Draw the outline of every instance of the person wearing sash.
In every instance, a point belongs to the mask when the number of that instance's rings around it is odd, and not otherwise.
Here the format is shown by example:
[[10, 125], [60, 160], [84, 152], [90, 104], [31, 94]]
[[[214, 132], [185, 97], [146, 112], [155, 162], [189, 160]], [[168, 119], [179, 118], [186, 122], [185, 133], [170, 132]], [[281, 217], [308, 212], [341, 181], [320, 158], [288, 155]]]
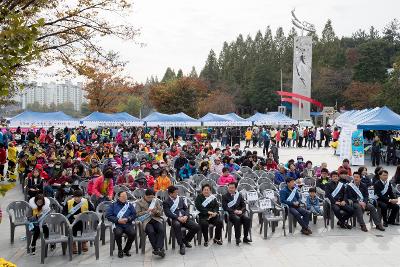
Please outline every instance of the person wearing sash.
[[338, 219], [337, 225], [344, 229], [350, 229], [353, 227], [345, 221], [353, 216], [354, 210], [351, 206], [348, 205], [345, 183], [339, 182], [339, 174], [334, 170], [331, 174], [331, 181], [326, 185], [325, 196], [330, 200], [333, 212]]
[[[125, 255], [129, 257], [131, 256], [130, 251], [131, 247], [136, 235], [136, 231], [135, 226], [133, 223], [136, 218], [136, 211], [133, 205], [127, 201], [127, 194], [124, 190], [118, 193], [118, 200], [110, 205], [107, 211], [106, 215], [107, 219], [113, 223], [113, 230], [118, 249], [118, 257], [121, 258]], [[123, 234], [126, 234], [127, 238], [126, 244], [123, 250], [122, 247], [122, 238]]]
[[[379, 180], [375, 182], [374, 187], [375, 194], [377, 197], [377, 203], [381, 210], [381, 214], [383, 219], [383, 226], [386, 227], [390, 224], [393, 225], [400, 225], [395, 222], [399, 211], [398, 199], [393, 192], [392, 187], [388, 179], [388, 172], [385, 170], [380, 170], [378, 174], [379, 174]], [[389, 218], [387, 217], [388, 213], [388, 210], [390, 210], [390, 214]]]
[[249, 235], [251, 220], [246, 213], [246, 205], [244, 200], [241, 194], [237, 190], [237, 184], [233, 182], [228, 184], [228, 192], [222, 196], [222, 206], [224, 211], [228, 213], [228, 218], [233, 224], [235, 229], [235, 233], [236, 245], [239, 245], [241, 242], [240, 238], [241, 236], [241, 228], [243, 224], [244, 234], [243, 242], [248, 243], [252, 242], [248, 237]]
[[161, 257], [165, 257], [164, 242], [164, 229], [161, 216], [162, 214], [162, 208], [160, 204], [155, 197], [155, 193], [153, 189], [147, 189], [145, 192], [145, 196], [139, 200], [136, 204], [137, 220], [141, 221], [143, 225], [143, 228], [147, 235], [152, 246], [153, 250], [153, 254]]
[[362, 231], [366, 232], [368, 231], [363, 217], [364, 211], [369, 211], [372, 219], [375, 224], [377, 229], [381, 231], [386, 231], [382, 225], [380, 217], [375, 207], [368, 201], [369, 197], [367, 185], [361, 182], [361, 174], [358, 172], [353, 172], [353, 182], [349, 183], [346, 188], [347, 198], [352, 201], [355, 214], [360, 225]]
[[301, 207], [300, 208], [301, 198], [298, 189], [295, 185], [295, 179], [292, 177], [286, 177], [286, 186], [281, 190], [279, 194], [281, 203], [286, 204], [289, 208], [288, 212], [290, 212], [296, 220], [302, 227], [301, 233], [305, 235], [309, 235], [313, 233], [312, 232], [309, 227], [309, 221], [311, 212]]
[[[63, 213], [68, 219], [70, 224], [72, 224], [77, 216], [82, 213], [88, 211], [93, 211], [95, 210], [92, 204], [87, 199], [83, 198], [83, 191], [79, 189], [74, 191], [73, 198], [67, 201], [63, 209]], [[77, 236], [77, 232], [82, 230], [83, 226], [81, 222], [77, 222], [72, 229], [73, 236]], [[88, 246], [87, 242], [82, 242], [82, 252], [88, 252]], [[74, 241], [72, 250], [74, 255], [78, 253], [76, 241], [75, 243]]]
[[215, 225], [215, 233], [213, 242], [219, 245], [223, 244], [221, 237], [222, 235], [222, 230], [223, 224], [222, 220], [219, 215], [219, 205], [217, 200], [215, 196], [211, 194], [211, 186], [208, 184], [204, 184], [202, 187], [202, 193], [197, 196], [195, 202], [196, 209], [199, 211], [199, 222], [202, 232], [204, 239], [204, 246], [207, 247], [208, 245], [208, 232], [209, 224]]
[[[42, 195], [44, 194], [39, 194], [29, 200], [29, 205], [32, 209], [28, 211], [27, 217], [29, 222], [28, 227], [32, 234], [32, 238], [30, 246], [30, 251], [31, 255], [35, 255], [36, 246], [36, 242], [40, 235], [40, 230], [39, 225], [41, 220], [43, 220], [46, 215], [50, 212], [50, 200]], [[47, 238], [49, 233], [47, 226], [43, 226], [43, 232], [45, 237]], [[52, 249], [54, 248], [54, 244], [51, 248]]]
[[[178, 188], [174, 186], [169, 186], [167, 190], [169, 195], [169, 196], [163, 203], [163, 209], [165, 214], [168, 218], [170, 223], [174, 230], [176, 239], [180, 247], [180, 254], [185, 256], [185, 247], [190, 248], [193, 246], [189, 243], [193, 238], [199, 231], [200, 227], [194, 220], [189, 217], [190, 216], [189, 209], [185, 203], [184, 199], [178, 196]], [[188, 231], [184, 238], [182, 235], [181, 227], [185, 227]]]

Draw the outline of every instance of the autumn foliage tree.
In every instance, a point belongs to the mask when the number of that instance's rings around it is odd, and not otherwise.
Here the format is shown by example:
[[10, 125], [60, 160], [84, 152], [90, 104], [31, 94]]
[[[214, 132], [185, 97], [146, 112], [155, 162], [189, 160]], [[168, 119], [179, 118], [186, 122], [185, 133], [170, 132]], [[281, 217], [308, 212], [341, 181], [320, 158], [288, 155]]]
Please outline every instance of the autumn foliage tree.
[[187, 77], [184, 77], [179, 79], [170, 80], [164, 83], [155, 84], [150, 87], [149, 97], [152, 104], [159, 112], [171, 114], [174, 113], [184, 112], [190, 116], [197, 117], [198, 113], [200, 100], [206, 96], [207, 92], [207, 86], [205, 82], [200, 79]]
[[346, 90], [345, 90], [343, 94], [347, 103], [355, 109], [360, 109], [369, 108], [373, 107], [377, 105], [379, 100], [378, 98], [382, 91], [382, 85], [378, 83], [372, 83], [353, 81]]
[[[111, 37], [129, 41], [134, 39], [139, 31], [120, 18], [126, 18], [131, 15], [131, 0], [57, 0], [0, 0], [0, 53], [1, 57], [0, 68], [0, 93], [6, 95], [11, 85], [15, 84], [17, 78], [26, 75], [31, 65], [45, 66], [56, 62], [64, 65], [68, 71], [75, 70], [82, 58], [95, 55], [107, 60], [107, 51], [99, 45], [101, 38]], [[124, 21], [119, 23], [116, 21]]]
[[234, 95], [224, 90], [215, 90], [210, 93], [207, 97], [202, 100], [201, 101], [199, 107], [199, 112], [200, 116], [204, 115], [210, 112], [218, 114], [226, 114], [231, 112], [235, 112], [236, 108]]
[[122, 76], [122, 71], [125, 64], [118, 61], [118, 57], [114, 54], [109, 54], [105, 60], [101, 57], [90, 58], [85, 60], [79, 64], [78, 70], [80, 74], [86, 77], [87, 81], [83, 87], [87, 94], [86, 98], [89, 100], [89, 110], [103, 112], [117, 112], [122, 103], [138, 89], [142, 85], [135, 84], [130, 78]]

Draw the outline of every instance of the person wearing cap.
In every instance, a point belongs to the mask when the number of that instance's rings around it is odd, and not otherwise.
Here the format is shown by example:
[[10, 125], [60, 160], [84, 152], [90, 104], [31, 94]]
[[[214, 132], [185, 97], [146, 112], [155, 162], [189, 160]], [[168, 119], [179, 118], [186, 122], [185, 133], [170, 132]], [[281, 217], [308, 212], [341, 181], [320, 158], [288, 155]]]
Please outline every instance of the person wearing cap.
[[[168, 218], [169, 222], [171, 226], [174, 230], [176, 239], [180, 247], [180, 254], [183, 255], [185, 254], [185, 248], [191, 248], [192, 246], [190, 243], [193, 238], [200, 230], [200, 226], [192, 219], [191, 220], [189, 209], [185, 203], [184, 199], [178, 196], [178, 188], [172, 185], [168, 187], [168, 193], [169, 197], [163, 202], [163, 209], [165, 214]], [[182, 235], [182, 227], [186, 228], [187, 232], [185, 236]]]
[[93, 189], [92, 193], [93, 191], [94, 198], [98, 204], [102, 202], [108, 200], [108, 201], [112, 201], [114, 192], [113, 187], [113, 180], [114, 174], [112, 170], [113, 169], [107, 169], [104, 173], [104, 175], [98, 177], [94, 180]]
[[284, 165], [283, 164], [279, 164], [278, 169], [279, 170], [275, 171], [275, 175], [274, 182], [276, 185], [280, 185], [281, 183], [285, 182], [286, 173], [286, 169]]
[[134, 162], [133, 166], [133, 170], [130, 173], [130, 175], [134, 178], [141, 172], [140, 165], [140, 163], [138, 162]]
[[301, 233], [305, 235], [309, 235], [313, 233], [312, 232], [309, 227], [310, 212], [300, 206], [301, 198], [297, 187], [295, 187], [295, 179], [292, 177], [286, 177], [286, 186], [280, 190], [280, 199], [281, 203], [288, 205], [288, 212], [290, 212], [296, 220], [302, 227]]
[[164, 169], [162, 170], [161, 171], [160, 176], [157, 178], [154, 184], [154, 188], [155, 192], [159, 191], [160, 190], [165, 191], [169, 188], [168, 187], [172, 185], [170, 178], [168, 176], [168, 172]]
[[222, 171], [224, 167], [224, 165], [221, 161], [221, 159], [222, 158], [219, 157], [215, 158], [214, 162], [211, 166], [210, 172], [211, 170], [212, 174], [213, 172], [218, 174], [221, 175], [222, 175], [223, 172]]
[[341, 228], [346, 229], [350, 229], [353, 227], [349, 224], [345, 222], [353, 216], [354, 210], [348, 203], [347, 195], [345, 187], [345, 183], [339, 182], [339, 175], [335, 170], [331, 174], [331, 181], [326, 185], [325, 190], [325, 195], [330, 201], [332, 209], [335, 215], [338, 219], [337, 223]]
[[153, 249], [153, 254], [161, 257], [165, 257], [164, 242], [164, 231], [162, 215], [163, 211], [159, 200], [156, 199], [154, 190], [150, 189], [147, 189], [143, 198], [136, 202], [136, 209], [138, 220], [142, 223], [144, 231], [145, 231], [148, 237]]
[[[79, 189], [74, 191], [73, 198], [67, 201], [63, 208], [63, 213], [68, 219], [70, 224], [72, 224], [78, 215], [87, 211], [93, 211], [95, 210], [91, 202], [84, 198], [82, 190]], [[83, 227], [82, 222], [77, 222], [72, 229], [73, 236], [77, 237], [77, 231], [81, 232]], [[88, 246], [87, 242], [82, 242], [82, 248], [83, 252], [88, 252]], [[72, 250], [74, 254], [77, 254], [77, 245], [74, 241]]]
[[304, 170], [306, 163], [305, 165], [303, 156], [298, 156], [297, 159], [297, 161], [295, 165], [296, 169], [299, 173], [302, 173]]

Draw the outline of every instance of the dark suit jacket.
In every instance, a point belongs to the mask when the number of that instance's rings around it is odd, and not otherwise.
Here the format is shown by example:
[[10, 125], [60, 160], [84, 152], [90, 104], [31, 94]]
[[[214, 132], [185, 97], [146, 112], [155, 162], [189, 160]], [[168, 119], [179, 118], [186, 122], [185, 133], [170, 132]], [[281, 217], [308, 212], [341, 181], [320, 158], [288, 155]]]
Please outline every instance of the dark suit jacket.
[[190, 215], [189, 210], [183, 198], [181, 196], [179, 199], [179, 203], [174, 213], [171, 212], [170, 208], [171, 208], [173, 204], [173, 200], [169, 197], [163, 202], [163, 209], [166, 216], [171, 219], [177, 219], [179, 216], [179, 211], [182, 215], [183, 216], [188, 216]]
[[344, 183], [341, 189], [335, 197], [334, 199], [332, 196], [332, 194], [338, 185], [338, 183], [333, 182], [335, 181], [330, 181], [326, 186], [325, 190], [325, 194], [327, 198], [331, 201], [331, 204], [333, 204], [338, 201], [343, 201], [347, 202], [346, 186]]
[[[358, 203], [358, 198], [359, 198], [358, 194], [354, 191], [350, 185], [347, 185], [346, 190], [347, 195], [347, 199], [353, 201], [353, 203]], [[368, 199], [369, 197], [367, 185], [361, 182], [359, 186], [359, 190], [360, 190], [363, 196], [363, 201], [364, 203], [368, 203]]]
[[389, 199], [395, 199], [396, 197], [393, 192], [392, 187], [389, 181], [386, 182], [389, 183], [389, 186], [387, 191], [383, 196], [382, 193], [381, 193], [384, 188], [384, 185], [381, 180], [377, 180], [379, 181], [375, 182], [374, 187], [375, 195], [379, 198], [376, 200], [386, 203], [390, 202], [389, 201]]
[[237, 201], [235, 205], [230, 208], [229, 209], [228, 204], [231, 200], [235, 199], [234, 198], [229, 192], [222, 196], [222, 204], [223, 210], [228, 212], [230, 215], [234, 214], [234, 210], [240, 210], [244, 213], [246, 210], [246, 205], [244, 200], [241, 194], [240, 193]]

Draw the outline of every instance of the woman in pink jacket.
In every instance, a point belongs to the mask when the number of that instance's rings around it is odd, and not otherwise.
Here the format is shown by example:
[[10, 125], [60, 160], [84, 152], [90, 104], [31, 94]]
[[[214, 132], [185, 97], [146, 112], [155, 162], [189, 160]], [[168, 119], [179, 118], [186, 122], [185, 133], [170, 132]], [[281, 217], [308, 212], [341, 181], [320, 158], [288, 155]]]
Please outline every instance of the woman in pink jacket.
[[228, 168], [224, 167], [222, 171], [223, 172], [221, 176], [219, 178], [217, 184], [221, 186], [227, 185], [228, 184], [232, 182], [236, 182], [236, 181], [235, 177], [230, 174]]
[[96, 198], [96, 200], [97, 204], [102, 202], [103, 201], [112, 201], [114, 192], [113, 191], [113, 172], [111, 169], [107, 169], [104, 173], [104, 175], [99, 177], [95, 179], [93, 187], [93, 194]]

